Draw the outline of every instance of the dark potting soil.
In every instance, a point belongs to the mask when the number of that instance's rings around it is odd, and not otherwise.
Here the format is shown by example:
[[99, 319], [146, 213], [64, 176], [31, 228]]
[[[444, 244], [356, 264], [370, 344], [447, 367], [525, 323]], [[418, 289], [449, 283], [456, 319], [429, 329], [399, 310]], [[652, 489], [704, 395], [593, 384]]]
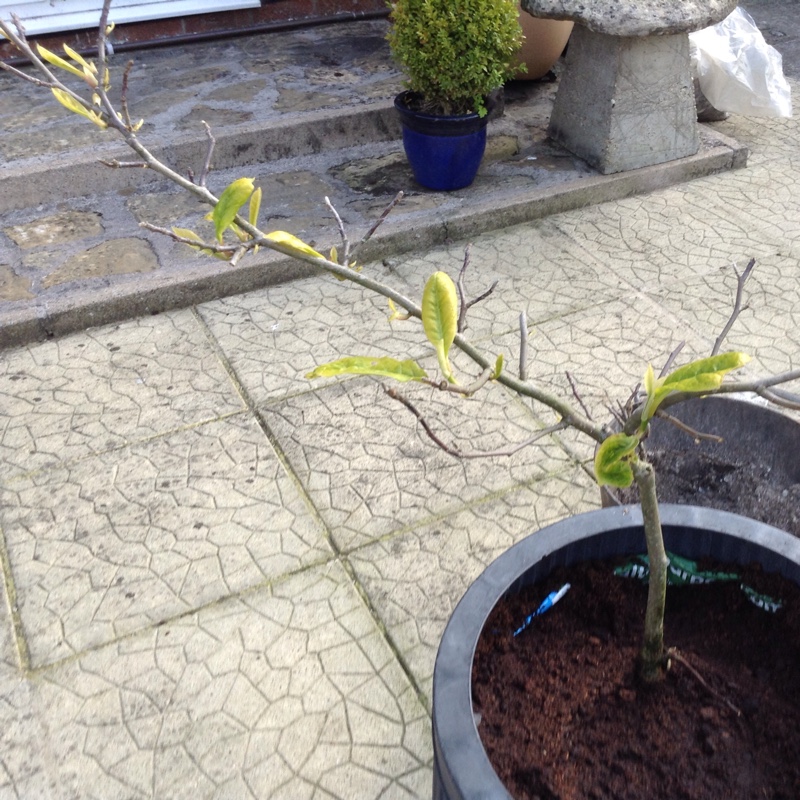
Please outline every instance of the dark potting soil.
[[[768, 466], [743, 459], [739, 461], [728, 461], [698, 450], [670, 451], [655, 449], [647, 453], [655, 469], [659, 502], [690, 504], [714, 508], [744, 515], [786, 531], [800, 537], [800, 484], [792, 482], [786, 474], [773, 473]], [[617, 495], [622, 503], [639, 503], [638, 491], [634, 488], [618, 490]]]
[[[481, 739], [496, 771], [517, 800], [754, 800], [795, 800], [800, 794], [800, 590], [793, 583], [753, 568], [734, 568], [748, 585], [781, 601], [784, 608], [773, 614], [754, 606], [735, 582], [669, 589], [665, 625], [667, 644], [679, 652], [664, 680], [655, 686], [640, 684], [635, 671], [646, 602], [646, 586], [633, 579], [614, 576], [609, 563], [590, 563], [555, 571], [545, 582], [503, 600], [490, 615], [473, 662], [473, 697]], [[548, 594], [568, 581], [573, 586], [563, 599], [516, 637], [511, 634]]]

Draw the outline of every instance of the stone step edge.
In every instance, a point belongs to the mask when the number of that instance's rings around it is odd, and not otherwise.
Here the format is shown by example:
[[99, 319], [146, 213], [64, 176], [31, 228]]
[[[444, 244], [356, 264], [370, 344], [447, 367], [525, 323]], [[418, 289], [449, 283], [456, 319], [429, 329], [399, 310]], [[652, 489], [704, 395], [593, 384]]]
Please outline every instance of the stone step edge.
[[[60, 295], [36, 298], [0, 312], [0, 350], [128, 319], [188, 307], [232, 295], [251, 291], [312, 275], [318, 270], [277, 253], [264, 251], [233, 268], [213, 259], [189, 271], [154, 273], [111, 285], [71, 289]], [[746, 167], [748, 148], [716, 131], [709, 131], [709, 138], [717, 143], [702, 147], [698, 154], [666, 163], [615, 174], [593, 176], [543, 189], [505, 195], [493, 194], [486, 200], [447, 214], [429, 214], [424, 221], [415, 216], [393, 221], [391, 216], [360, 254], [366, 265], [379, 259], [426, 250], [451, 240], [464, 238], [599, 203], [618, 200], [724, 171]]]
[[[390, 99], [359, 106], [294, 114], [274, 122], [256, 124], [250, 123], [212, 131], [216, 141], [213, 160], [215, 169], [219, 170], [342, 149], [356, 145], [400, 139], [401, 129]], [[0, 180], [0, 213], [114, 191], [128, 190], [167, 180], [148, 169], [110, 168], [100, 163], [99, 159], [126, 161], [134, 160], [134, 154], [118, 141], [94, 149], [45, 157], [38, 156], [4, 167]], [[206, 158], [208, 141], [204, 133], [183, 135], [151, 149], [155, 155], [180, 174], [199, 173]], [[87, 137], [96, 134], [87, 122]], [[144, 135], [141, 142], [149, 147], [149, 137]]]

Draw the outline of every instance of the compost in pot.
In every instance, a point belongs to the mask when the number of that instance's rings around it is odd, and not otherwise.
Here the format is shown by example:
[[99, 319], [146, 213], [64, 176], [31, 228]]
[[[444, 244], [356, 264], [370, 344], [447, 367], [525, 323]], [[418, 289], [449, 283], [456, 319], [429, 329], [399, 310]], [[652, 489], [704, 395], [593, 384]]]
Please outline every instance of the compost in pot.
[[[733, 568], [759, 593], [780, 599], [784, 606], [775, 614], [756, 606], [739, 587], [739, 581], [669, 589], [665, 623], [669, 645], [678, 651], [665, 680], [656, 686], [641, 684], [635, 671], [647, 588], [636, 580], [615, 576], [610, 562], [592, 562], [557, 570], [543, 583], [501, 600], [487, 621], [473, 661], [473, 707], [479, 720], [478, 731], [493, 767], [514, 799], [542, 800], [689, 798], [698, 800], [800, 797], [800, 614], [800, 592], [794, 583], [756, 568]], [[572, 585], [562, 600], [515, 637], [513, 633], [547, 593], [568, 582]]]

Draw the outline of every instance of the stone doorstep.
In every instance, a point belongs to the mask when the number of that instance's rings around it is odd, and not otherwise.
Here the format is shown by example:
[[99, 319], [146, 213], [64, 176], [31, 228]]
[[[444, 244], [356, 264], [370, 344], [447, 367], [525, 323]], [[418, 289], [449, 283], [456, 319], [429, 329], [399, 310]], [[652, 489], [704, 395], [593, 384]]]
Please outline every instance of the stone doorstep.
[[[384, 142], [400, 139], [400, 129], [391, 101], [378, 101], [359, 107], [308, 112], [281, 123], [264, 125], [243, 124], [215, 132], [214, 167], [218, 170], [320, 153], [373, 142]], [[4, 169], [0, 181], [0, 213], [96, 194], [101, 185], [106, 192], [128, 190], [164, 180], [145, 169], [110, 169], [98, 161], [99, 157], [124, 161], [131, 160], [131, 154], [123, 145], [115, 144], [100, 152], [96, 149], [61, 155], [58, 159], [31, 158]], [[208, 147], [206, 138], [185, 135], [153, 149], [155, 156], [166, 159], [173, 169], [184, 174], [190, 169], [197, 171], [205, 159]]]
[[[121, 264], [122, 275], [103, 275], [103, 281], [64, 283], [56, 291], [24, 300], [24, 291], [18, 302], [0, 304], [0, 349], [138, 316], [179, 308], [307, 276], [315, 269], [273, 252], [262, 252], [233, 268], [220, 261], [211, 260], [176, 271], [155, 268], [147, 252]], [[522, 188], [512, 185], [503, 192], [501, 180], [491, 189], [487, 177], [483, 192], [466, 192], [463, 197], [441, 209], [418, 209], [393, 215], [361, 252], [364, 261], [372, 261], [394, 255], [431, 248], [447, 241], [530, 221], [560, 212], [656, 190], [685, 181], [746, 165], [748, 149], [714, 131], [706, 129], [699, 154], [670, 162], [611, 175], [592, 175], [538, 189]], [[88, 252], [70, 265], [80, 275], [95, 274], [115, 251], [111, 243]], [[0, 281], [12, 281], [14, 276], [0, 274]]]

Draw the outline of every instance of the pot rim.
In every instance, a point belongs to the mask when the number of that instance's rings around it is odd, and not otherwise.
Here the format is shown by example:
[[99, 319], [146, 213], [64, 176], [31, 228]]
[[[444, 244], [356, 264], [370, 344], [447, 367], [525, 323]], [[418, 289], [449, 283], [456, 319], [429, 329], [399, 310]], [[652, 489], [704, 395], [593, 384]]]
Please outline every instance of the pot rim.
[[[642, 552], [645, 546], [640, 505], [625, 505], [579, 514], [545, 527], [514, 545], [493, 561], [468, 589], [456, 607], [444, 631], [437, 655], [433, 679], [433, 730], [435, 761], [435, 776], [449, 792], [443, 797], [511, 798], [497, 776], [482, 745], [473, 717], [471, 683], [472, 666], [476, 645], [488, 615], [503, 595], [523, 585], [523, 578], [539, 565], [545, 574], [557, 566], [570, 563], [569, 552], [581, 543], [587, 551], [581, 560]], [[712, 541], [719, 545], [721, 536], [727, 539], [721, 544], [731, 552], [720, 557], [737, 564], [758, 559], [769, 571], [777, 571], [800, 583], [800, 540], [784, 531], [746, 517], [713, 509], [661, 503], [660, 512], [665, 539], [678, 552], [692, 540], [693, 546], [691, 557], [709, 556]], [[453, 784], [451, 775], [468, 776], [468, 794]], [[787, 575], [790, 564], [795, 566], [794, 574]]]
[[419, 97], [420, 95], [410, 90], [404, 90], [396, 95], [394, 99], [394, 106], [402, 116], [409, 115], [425, 121], [433, 123], [442, 122], [464, 122], [478, 120], [486, 120], [488, 123], [488, 118], [496, 104], [496, 100], [491, 94], [485, 98], [485, 102], [487, 110], [487, 114], [481, 117], [476, 112], [460, 115], [439, 115], [416, 111], [408, 107], [405, 101], [411, 97]]

